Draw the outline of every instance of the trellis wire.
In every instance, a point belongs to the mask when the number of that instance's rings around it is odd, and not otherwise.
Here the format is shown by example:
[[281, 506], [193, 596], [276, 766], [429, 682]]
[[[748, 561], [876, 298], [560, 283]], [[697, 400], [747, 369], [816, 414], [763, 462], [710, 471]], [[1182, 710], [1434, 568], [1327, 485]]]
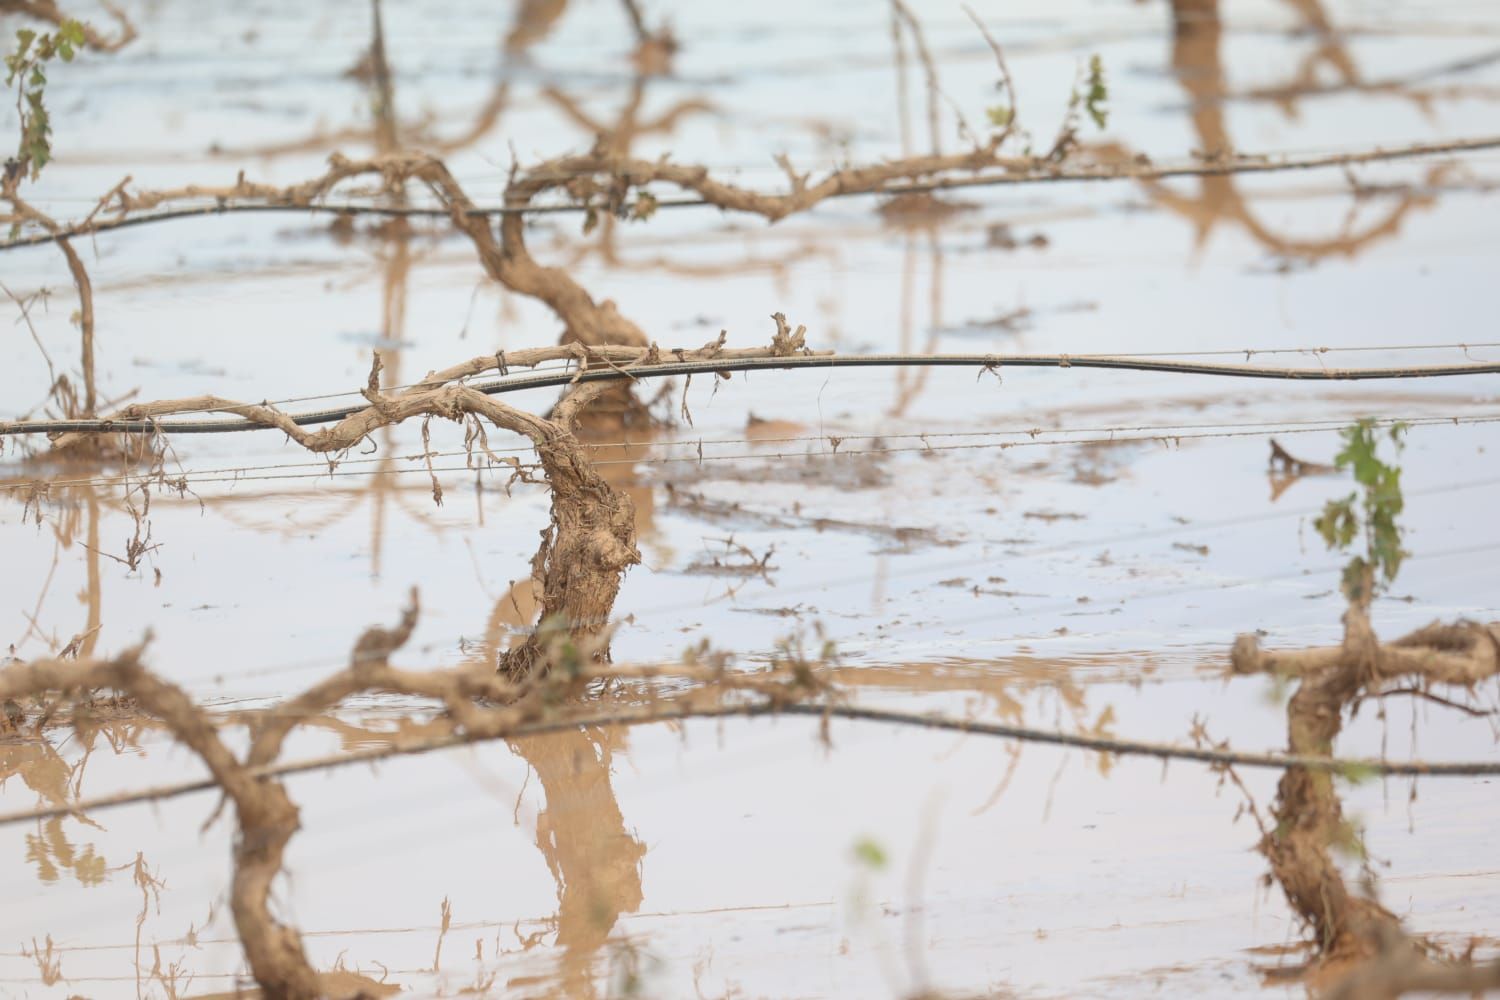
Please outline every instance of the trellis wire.
[[[859, 440], [920, 440], [961, 438], [1022, 437], [1033, 439], [1020, 445], [1096, 445], [1100, 439], [1056, 439], [1057, 435], [1108, 434], [1106, 441], [1154, 441], [1181, 436], [1184, 431], [1235, 430], [1271, 435], [1341, 430], [1354, 418], [1322, 418], [1305, 420], [1216, 422], [1181, 424], [1151, 424], [1075, 427], [1034, 427], [971, 431], [938, 431], [887, 433], [830, 433], [779, 437], [685, 438], [580, 442], [584, 448], [595, 452], [625, 449], [698, 448], [731, 445], [761, 446]], [[0, 489], [15, 491], [43, 484], [50, 488], [96, 487], [157, 482], [236, 482], [257, 479], [246, 474], [284, 470], [323, 470], [319, 475], [396, 473], [429, 471], [425, 465], [408, 469], [346, 470], [349, 465], [383, 465], [396, 462], [424, 462], [434, 459], [479, 457], [479, 453], [464, 448], [406, 454], [180, 470], [170, 474], [154, 471], [72, 479], [54, 479], [0, 483]], [[1500, 418], [1500, 413], [1447, 413], [1374, 418], [1377, 426], [1467, 425]], [[488, 453], [498, 455], [531, 454], [532, 446], [489, 448]], [[642, 458], [618, 460], [604, 459], [595, 464], [646, 463], [679, 460]], [[502, 471], [513, 467], [507, 463], [461, 467], [470, 471]], [[1149, 438], [1119, 438], [1115, 435], [1150, 431]], [[764, 452], [752, 452], [740, 457], [770, 457]], [[993, 447], [1013, 447], [1018, 445], [996, 442]], [[222, 479], [202, 478], [223, 475]]]

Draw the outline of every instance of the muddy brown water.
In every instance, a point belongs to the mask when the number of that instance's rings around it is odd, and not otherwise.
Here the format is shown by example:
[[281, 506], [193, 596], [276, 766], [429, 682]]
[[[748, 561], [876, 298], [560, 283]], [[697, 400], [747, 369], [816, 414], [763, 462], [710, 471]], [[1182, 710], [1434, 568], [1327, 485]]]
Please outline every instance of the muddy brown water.
[[[1239, 794], [1207, 769], [870, 724], [784, 718], [580, 730], [290, 778], [303, 818], [275, 898], [318, 968], [361, 974], [419, 996], [743, 996], [1304, 994], [1275, 973], [1305, 960], [1304, 936], [1267, 872]], [[1240, 750], [1284, 746], [1285, 714], [1269, 681], [1223, 677], [1230, 641], [1258, 628], [1274, 646], [1337, 642], [1339, 558], [1325, 552], [1309, 521], [1345, 480], [1267, 475], [1270, 435], [1303, 461], [1331, 462], [1340, 425], [1359, 416], [1477, 420], [1500, 415], [1494, 377], [1362, 385], [1254, 383], [1123, 372], [918, 370], [769, 373], [695, 379], [685, 398], [693, 421], [597, 450], [609, 478], [634, 500], [641, 555], [616, 603], [618, 661], [671, 661], [703, 639], [755, 666], [786, 636], [824, 630], [841, 655], [828, 674], [864, 704], [1162, 741], [1186, 741], [1195, 719]], [[1487, 359], [1497, 156], [1479, 152], [1443, 169], [1423, 161], [1358, 168], [1359, 198], [1341, 172], [965, 192], [962, 211], [883, 217], [872, 200], [833, 202], [777, 225], [688, 210], [582, 235], [575, 217], [538, 219], [530, 241], [667, 345], [767, 342], [774, 310], [808, 326], [811, 345], [849, 351], [1260, 352], [1267, 363], [1404, 364]], [[114, 653], [152, 629], [151, 665], [224, 713], [295, 692], [342, 665], [361, 628], [392, 620], [415, 584], [425, 611], [399, 663], [449, 667], [493, 656], [530, 622], [528, 566], [548, 505], [542, 490], [438, 460], [446, 502], [436, 508], [416, 428], [399, 428], [336, 473], [271, 432], [173, 441], [194, 494], [152, 496], [150, 554], [135, 572], [117, 562], [133, 525], [116, 489], [59, 486], [34, 524], [18, 495], [0, 503], [2, 641], [21, 659], [49, 655], [80, 633], [85, 656]], [[498, 197], [513, 146], [523, 161], [587, 147], [590, 129], [633, 114], [634, 152], [697, 161], [751, 184], [780, 185], [774, 151], [806, 167], [926, 148], [925, 91], [908, 52], [905, 120], [885, 5], [647, 4], [682, 40], [672, 77], [634, 80], [625, 19], [611, 5], [391, 5], [384, 13], [400, 121], [486, 203]], [[485, 280], [469, 247], [434, 224], [352, 233], [319, 219], [251, 214], [119, 231], [87, 248], [96, 294], [101, 397], [296, 399], [358, 388], [379, 348], [392, 385], [479, 353], [554, 342], [555, 318]], [[1500, 96], [1500, 14], [1477, 4], [1245, 3], [1214, 32], [1177, 32], [1168, 4], [975, 4], [1008, 52], [1027, 128], [1049, 137], [1081, 60], [1098, 51], [1110, 73], [1110, 143], [1163, 160], [1196, 151], [1328, 151], [1486, 134]], [[330, 151], [369, 149], [368, 94], [344, 74], [369, 44], [367, 9], [267, 3], [239, 13], [158, 2], [126, 6], [142, 37], [114, 56], [90, 56], [54, 74], [57, 156], [33, 196], [46, 211], [76, 217], [126, 172], [144, 186], [314, 176]], [[0, 828], [0, 994], [30, 997], [231, 995], [250, 984], [226, 908], [230, 828], [202, 795]], [[1500, 920], [1491, 780], [1367, 781], [1341, 788], [1345, 812], [1363, 825], [1382, 901], [1412, 929], [1489, 956]], [[1414, 425], [1403, 458], [1411, 557], [1373, 619], [1383, 635], [1442, 618], [1497, 618], [1494, 424]], [[198, 776], [198, 763], [147, 720], [105, 710], [95, 736], [0, 737], [0, 810], [11, 811]], [[1339, 741], [1341, 753], [1448, 759], [1493, 757], [1493, 722], [1397, 699], [1361, 712]], [[431, 706], [366, 697], [295, 734], [287, 758], [378, 746], [424, 733]], [[949, 96], [974, 121], [993, 98], [993, 62], [958, 5], [916, 4]], [[60, 370], [77, 365], [72, 295], [60, 254], [42, 247], [3, 255], [4, 283], [18, 293], [54, 288], [36, 331]], [[48, 367], [22, 326], [0, 343], [2, 417], [42, 402]], [[1274, 797], [1274, 774], [1243, 774], [1262, 807]], [[460, 432], [433, 425], [433, 448], [460, 451]], [[858, 843], [878, 844], [886, 866], [860, 863]], [[35, 475], [7, 450], [6, 479]], [[770, 555], [755, 572], [710, 571]], [[948, 108], [939, 140], [957, 147]]]

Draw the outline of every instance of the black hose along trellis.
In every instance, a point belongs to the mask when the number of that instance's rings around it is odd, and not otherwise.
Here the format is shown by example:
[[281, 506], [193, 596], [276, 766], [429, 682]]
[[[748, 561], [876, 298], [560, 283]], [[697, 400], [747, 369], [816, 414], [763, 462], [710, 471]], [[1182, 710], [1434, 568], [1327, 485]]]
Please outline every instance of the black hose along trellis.
[[[853, 354], [711, 359], [590, 368], [579, 371], [547, 372], [462, 384], [483, 394], [493, 395], [589, 382], [654, 379], [697, 374], [761, 370], [826, 370], [844, 368], [933, 367], [966, 367], [999, 374], [1008, 368], [1069, 369], [1098, 369], [1271, 380], [1306, 381], [1349, 381], [1394, 380], [1500, 374], [1500, 362], [1474, 362], [1446, 365], [1340, 368], [1324, 367], [1281, 367], [1182, 361], [1130, 356], [1051, 354]], [[153, 433], [206, 434], [272, 429], [272, 425], [249, 419], [215, 420], [112, 419], [107, 418], [0, 422], [0, 436], [70, 433]], [[286, 414], [299, 427], [336, 422], [368, 408], [366, 403]], [[217, 409], [263, 404], [229, 403]]]

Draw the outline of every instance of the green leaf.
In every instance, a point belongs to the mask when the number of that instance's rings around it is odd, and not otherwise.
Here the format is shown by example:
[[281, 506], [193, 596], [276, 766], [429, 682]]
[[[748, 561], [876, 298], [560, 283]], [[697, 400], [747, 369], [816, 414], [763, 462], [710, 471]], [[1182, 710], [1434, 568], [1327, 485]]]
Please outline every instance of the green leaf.
[[888, 866], [888, 857], [882, 846], [872, 838], [865, 837], [857, 840], [853, 846], [853, 855], [856, 862], [873, 871], [882, 871]]
[[1328, 548], [1337, 550], [1345, 548], [1351, 543], [1358, 529], [1357, 516], [1353, 508], [1358, 494], [1352, 493], [1340, 500], [1329, 501], [1325, 506], [1323, 513], [1314, 521], [1314, 526], [1325, 542]]
[[[1404, 509], [1400, 468], [1385, 462], [1379, 457], [1379, 442], [1375, 422], [1367, 417], [1342, 430], [1343, 446], [1335, 457], [1336, 467], [1350, 470], [1360, 490], [1346, 498], [1328, 503], [1314, 525], [1330, 549], [1345, 549], [1361, 534], [1365, 540], [1365, 553], [1345, 567], [1341, 588], [1349, 600], [1368, 600], [1377, 580], [1387, 585], [1393, 582], [1407, 553], [1402, 547], [1398, 518]], [[1392, 425], [1386, 435], [1398, 453], [1401, 449], [1405, 425]]]
[[1102, 130], [1106, 127], [1109, 111], [1104, 106], [1109, 96], [1101, 57], [1097, 53], [1090, 56], [1087, 80], [1088, 90], [1084, 103], [1090, 117], [1098, 129]]
[[1331, 847], [1348, 857], [1357, 860], [1363, 860], [1368, 856], [1363, 838], [1361, 829], [1353, 823], [1347, 820], [1342, 820], [1331, 837]]
[[21, 110], [20, 135], [13, 169], [24, 171], [35, 181], [40, 171], [52, 158], [50, 118], [44, 103], [44, 88], [49, 83], [44, 63], [55, 57], [69, 63], [86, 44], [86, 28], [76, 19], [64, 19], [54, 34], [39, 34], [26, 28], [16, 32], [17, 50], [4, 58], [8, 73], [6, 85], [13, 86], [18, 78], [23, 81], [17, 100]]
[[986, 108], [986, 114], [991, 125], [997, 128], [1005, 128], [1012, 122], [1014, 113], [1012, 108], [1002, 105], [995, 105]]

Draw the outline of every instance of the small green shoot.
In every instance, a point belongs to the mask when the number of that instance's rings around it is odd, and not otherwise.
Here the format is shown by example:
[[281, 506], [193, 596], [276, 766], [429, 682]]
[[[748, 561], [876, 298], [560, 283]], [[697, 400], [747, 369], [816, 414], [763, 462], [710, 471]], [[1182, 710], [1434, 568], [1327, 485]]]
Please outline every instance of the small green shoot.
[[1101, 56], [1095, 54], [1090, 56], [1086, 67], [1080, 66], [1071, 91], [1066, 111], [1056, 139], [1045, 158], [1049, 162], [1060, 163], [1076, 148], [1083, 112], [1087, 114], [1097, 129], [1104, 129], [1108, 120], [1109, 110], [1105, 105], [1110, 97]]
[[1359, 785], [1373, 780], [1379, 776], [1379, 771], [1369, 764], [1351, 761], [1341, 765], [1336, 772], [1338, 776], [1352, 785]]
[[1335, 850], [1352, 860], [1363, 862], [1368, 861], [1368, 852], [1364, 840], [1364, 831], [1362, 825], [1344, 818], [1333, 833], [1330, 843]]
[[1086, 81], [1088, 90], [1084, 98], [1084, 107], [1098, 130], [1106, 128], [1109, 111], [1104, 105], [1108, 101], [1109, 95], [1101, 57], [1097, 53], [1090, 56]]
[[880, 872], [885, 870], [890, 862], [883, 847], [875, 839], [868, 837], [862, 837], [855, 842], [852, 848], [852, 855], [855, 862], [862, 867], [872, 872]]
[[1350, 468], [1359, 489], [1340, 499], [1329, 501], [1313, 524], [1330, 550], [1346, 550], [1363, 536], [1365, 553], [1352, 557], [1342, 573], [1341, 589], [1348, 601], [1367, 605], [1377, 585], [1387, 586], [1394, 580], [1407, 553], [1401, 544], [1402, 530], [1396, 521], [1404, 508], [1399, 467], [1382, 461], [1378, 454], [1381, 436], [1387, 437], [1398, 454], [1401, 449], [1405, 424], [1393, 424], [1385, 435], [1378, 434], [1374, 420], [1366, 418], [1343, 430], [1344, 447], [1334, 459], [1337, 469]]
[[995, 105], [987, 108], [986, 113], [989, 122], [994, 128], [1002, 129], [1010, 125], [1014, 116], [1013, 108], [1003, 105]]
[[16, 50], [3, 59], [7, 71], [6, 86], [17, 86], [16, 106], [20, 117], [21, 132], [17, 155], [6, 163], [6, 178], [9, 183], [26, 174], [34, 181], [52, 157], [50, 116], [44, 101], [44, 91], [48, 81], [45, 65], [55, 58], [70, 63], [85, 43], [85, 33], [81, 22], [66, 18], [55, 32], [40, 34], [27, 28], [16, 31]]
[[536, 627], [537, 637], [552, 672], [556, 676], [570, 680], [577, 679], [589, 665], [589, 655], [574, 639], [566, 617], [560, 614], [554, 614], [543, 619]]

